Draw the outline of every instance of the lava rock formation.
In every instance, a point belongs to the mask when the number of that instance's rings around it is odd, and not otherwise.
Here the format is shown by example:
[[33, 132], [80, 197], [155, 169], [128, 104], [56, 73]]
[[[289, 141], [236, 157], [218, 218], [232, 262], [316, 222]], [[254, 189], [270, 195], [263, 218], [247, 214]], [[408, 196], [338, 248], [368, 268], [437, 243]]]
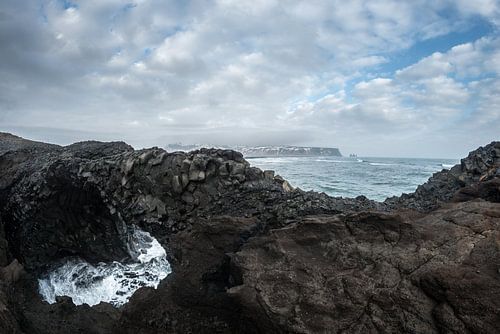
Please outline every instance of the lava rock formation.
[[[202, 149], [187, 153], [166, 151], [156, 148], [136, 151], [125, 143], [83, 142], [63, 147], [27, 140], [0, 132], [0, 333], [7, 333], [428, 333], [497, 333], [500, 323], [500, 142], [494, 142], [473, 152], [450, 170], [436, 173], [413, 193], [388, 199], [381, 204], [361, 196], [355, 199], [337, 198], [293, 188], [273, 172], [251, 167], [238, 151]], [[78, 256], [91, 263], [103, 261], [127, 261], [130, 256], [127, 247], [133, 225], [149, 232], [166, 248], [173, 271], [156, 289], [141, 287], [121, 309], [102, 303], [93, 307], [74, 305], [69, 297], [62, 297], [53, 305], [42, 301], [37, 290], [37, 277], [68, 256]]]

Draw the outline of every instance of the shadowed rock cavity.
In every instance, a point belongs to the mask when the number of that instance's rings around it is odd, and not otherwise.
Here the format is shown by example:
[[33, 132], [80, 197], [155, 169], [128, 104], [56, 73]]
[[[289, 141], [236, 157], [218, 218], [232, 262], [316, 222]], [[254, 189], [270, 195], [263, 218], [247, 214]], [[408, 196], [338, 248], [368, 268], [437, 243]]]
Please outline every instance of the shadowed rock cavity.
[[51, 264], [58, 260], [68, 256], [75, 256], [80, 257], [91, 263], [115, 261], [121, 261], [129, 258], [128, 247], [128, 237], [127, 227], [117, 212], [112, 213], [103, 200], [99, 191], [96, 187], [81, 180], [70, 180], [56, 168], [47, 179], [48, 186], [50, 193], [39, 202], [30, 215], [19, 216], [16, 212], [10, 212], [3, 218], [8, 241], [14, 257], [19, 258], [27, 269], [38, 271], [45, 269]]

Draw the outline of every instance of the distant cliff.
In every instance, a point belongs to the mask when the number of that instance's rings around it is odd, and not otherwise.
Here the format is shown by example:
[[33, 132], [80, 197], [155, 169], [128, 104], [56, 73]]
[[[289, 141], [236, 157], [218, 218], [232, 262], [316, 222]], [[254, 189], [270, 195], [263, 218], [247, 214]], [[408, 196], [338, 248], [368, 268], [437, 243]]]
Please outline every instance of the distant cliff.
[[259, 157], [282, 156], [342, 156], [338, 148], [312, 147], [286, 146], [262, 146], [260, 147], [237, 147], [236, 149], [242, 153], [246, 157]]
[[341, 157], [342, 155], [338, 148], [314, 147], [288, 146], [258, 146], [254, 147], [250, 146], [227, 146], [199, 144], [186, 145], [179, 143], [165, 145], [168, 152], [179, 151], [187, 152], [199, 149], [205, 147], [235, 150], [241, 152], [244, 157], [266, 157], [281, 156], [285, 157], [304, 156], [334, 156]]

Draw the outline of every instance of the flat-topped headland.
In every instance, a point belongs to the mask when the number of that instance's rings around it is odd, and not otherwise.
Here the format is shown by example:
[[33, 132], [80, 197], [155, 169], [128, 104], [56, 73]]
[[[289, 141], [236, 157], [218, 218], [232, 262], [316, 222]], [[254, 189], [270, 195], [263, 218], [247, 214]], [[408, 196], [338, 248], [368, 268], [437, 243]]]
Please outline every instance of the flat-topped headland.
[[[216, 148], [223, 149], [234, 150], [242, 153], [245, 158], [266, 157], [319, 157], [324, 156], [341, 157], [342, 155], [338, 148], [326, 147], [296, 146], [288, 145], [283, 145], [279, 146], [275, 145], [255, 146], [243, 146], [239, 145], [228, 147], [230, 146], [219, 146], [215, 145]], [[205, 146], [212, 147], [212, 145], [201, 145], [199, 144], [187, 145], [178, 144], [170, 144], [165, 147], [167, 151], [181, 151], [186, 152], [202, 148]]]

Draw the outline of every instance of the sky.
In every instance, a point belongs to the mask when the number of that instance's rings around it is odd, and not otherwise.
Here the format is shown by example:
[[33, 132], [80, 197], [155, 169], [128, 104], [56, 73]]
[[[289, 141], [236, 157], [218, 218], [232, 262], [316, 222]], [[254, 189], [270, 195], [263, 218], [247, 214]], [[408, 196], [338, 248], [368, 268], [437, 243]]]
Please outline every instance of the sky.
[[500, 0], [311, 0], [307, 1], [241, 0], [192, 1], [144, 0], [130, 1], [108, 0], [1, 0], [0, 8], [0, 130], [32, 139], [64, 144], [82, 140], [123, 140], [138, 148], [164, 145], [175, 142], [217, 145], [293, 145], [339, 147], [343, 155], [459, 158], [478, 147], [500, 138]]

